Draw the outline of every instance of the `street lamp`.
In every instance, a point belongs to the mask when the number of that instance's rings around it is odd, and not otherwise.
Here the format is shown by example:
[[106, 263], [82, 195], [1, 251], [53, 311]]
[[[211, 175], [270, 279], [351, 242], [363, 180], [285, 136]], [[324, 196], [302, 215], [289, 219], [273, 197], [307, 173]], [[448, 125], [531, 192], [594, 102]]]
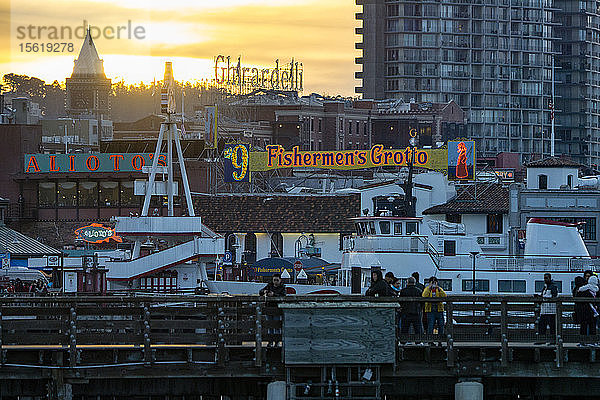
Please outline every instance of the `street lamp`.
[[479, 253], [479, 251], [471, 251], [470, 253], [473, 259], [472, 270], [472, 291], [474, 296], [476, 293], [476, 289], [475, 285], [476, 281], [476, 257]]

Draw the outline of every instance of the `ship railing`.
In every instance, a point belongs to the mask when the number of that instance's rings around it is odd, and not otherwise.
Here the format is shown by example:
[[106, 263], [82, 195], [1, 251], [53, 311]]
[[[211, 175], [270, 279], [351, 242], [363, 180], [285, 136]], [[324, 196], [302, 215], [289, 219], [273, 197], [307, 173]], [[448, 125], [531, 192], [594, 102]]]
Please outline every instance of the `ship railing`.
[[[582, 258], [578, 258], [563, 256], [544, 256], [540, 255], [532, 256], [504, 256], [498, 255], [490, 256], [482, 255], [477, 257], [476, 264], [476, 269], [488, 269], [496, 271], [533, 272], [561, 271], [562, 272], [579, 272], [587, 270], [600, 271], [600, 259]], [[473, 266], [472, 256], [469, 254], [458, 254], [450, 256], [439, 255], [439, 268], [443, 269], [446, 268], [471, 270]]]
[[403, 253], [427, 253], [431, 247], [427, 236], [421, 235], [395, 236], [359, 236], [354, 235], [344, 237], [344, 251], [362, 251], [366, 252], [373, 251], [385, 251]]

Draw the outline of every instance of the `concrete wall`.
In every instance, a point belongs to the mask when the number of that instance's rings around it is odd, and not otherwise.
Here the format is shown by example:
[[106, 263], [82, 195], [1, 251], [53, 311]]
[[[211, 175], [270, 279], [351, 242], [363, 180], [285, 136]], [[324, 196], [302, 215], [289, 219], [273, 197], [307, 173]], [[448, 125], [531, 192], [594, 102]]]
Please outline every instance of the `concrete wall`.
[[572, 187], [577, 186], [578, 168], [535, 168], [529, 167], [527, 170], [527, 189], [539, 189], [539, 176], [543, 174], [547, 176], [547, 189], [560, 189], [561, 186], [567, 184], [567, 176], [572, 175]]

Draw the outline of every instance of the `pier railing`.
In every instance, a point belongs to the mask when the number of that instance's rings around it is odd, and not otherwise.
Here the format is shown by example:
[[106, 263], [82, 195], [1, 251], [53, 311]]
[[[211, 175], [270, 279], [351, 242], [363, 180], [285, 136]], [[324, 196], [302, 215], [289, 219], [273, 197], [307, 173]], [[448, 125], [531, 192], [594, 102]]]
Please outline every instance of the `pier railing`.
[[[454, 349], [461, 347], [494, 347], [507, 354], [509, 347], [552, 346], [559, 354], [566, 347], [575, 347], [579, 344], [590, 345], [600, 342], [599, 335], [580, 335], [579, 326], [573, 319], [574, 303], [591, 303], [600, 311], [600, 299], [577, 299], [562, 297], [548, 300], [530, 296], [454, 296], [436, 299], [368, 298], [361, 296], [292, 296], [282, 299], [253, 296], [108, 296], [104, 297], [0, 297], [0, 340], [2, 365], [24, 363], [11, 356], [13, 351], [35, 350], [60, 352], [64, 368], [94, 364], [90, 352], [105, 349], [131, 353], [126, 359], [136, 359], [131, 354], [138, 354], [141, 362], [160, 362], [165, 349], [180, 349], [184, 362], [225, 362], [230, 359], [230, 352], [239, 351], [238, 356], [259, 366], [263, 361], [265, 349], [284, 347], [287, 309], [303, 307], [316, 316], [332, 315], [341, 310], [353, 309], [387, 311], [396, 328], [395, 344], [397, 349], [413, 346], [433, 345], [447, 348], [450, 363]], [[400, 333], [402, 307], [410, 302], [444, 304], [444, 330], [437, 326], [427, 334], [427, 320], [422, 320], [426, 333]], [[549, 320], [553, 325], [540, 334], [539, 324]], [[122, 362], [121, 356], [115, 356], [108, 364]], [[543, 316], [549, 311], [555, 310], [554, 319]], [[378, 332], [372, 332], [373, 341], [378, 339]]]

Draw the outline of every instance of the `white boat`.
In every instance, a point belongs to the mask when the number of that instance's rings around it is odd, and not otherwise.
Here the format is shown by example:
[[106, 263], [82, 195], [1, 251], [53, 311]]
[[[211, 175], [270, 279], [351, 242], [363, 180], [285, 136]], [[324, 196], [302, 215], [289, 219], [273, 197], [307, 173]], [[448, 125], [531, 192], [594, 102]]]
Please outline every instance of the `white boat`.
[[533, 218], [527, 224], [525, 250], [522, 256], [485, 255], [475, 237], [467, 234], [463, 225], [419, 218], [383, 217], [354, 218], [357, 233], [345, 238], [340, 280], [343, 285], [350, 285], [353, 266], [361, 269], [362, 287], [369, 284], [371, 269], [380, 268], [384, 274], [391, 271], [397, 277], [405, 281], [413, 272], [418, 272], [423, 281], [435, 275], [441, 287], [450, 293], [459, 294], [474, 293], [472, 284], [474, 274], [476, 293], [496, 294], [501, 293], [539, 293], [543, 285], [543, 274], [550, 272], [561, 293], [569, 295], [575, 275], [582, 275], [586, 269], [596, 271], [600, 264], [599, 260], [591, 258], [576, 224], [566, 223]]

